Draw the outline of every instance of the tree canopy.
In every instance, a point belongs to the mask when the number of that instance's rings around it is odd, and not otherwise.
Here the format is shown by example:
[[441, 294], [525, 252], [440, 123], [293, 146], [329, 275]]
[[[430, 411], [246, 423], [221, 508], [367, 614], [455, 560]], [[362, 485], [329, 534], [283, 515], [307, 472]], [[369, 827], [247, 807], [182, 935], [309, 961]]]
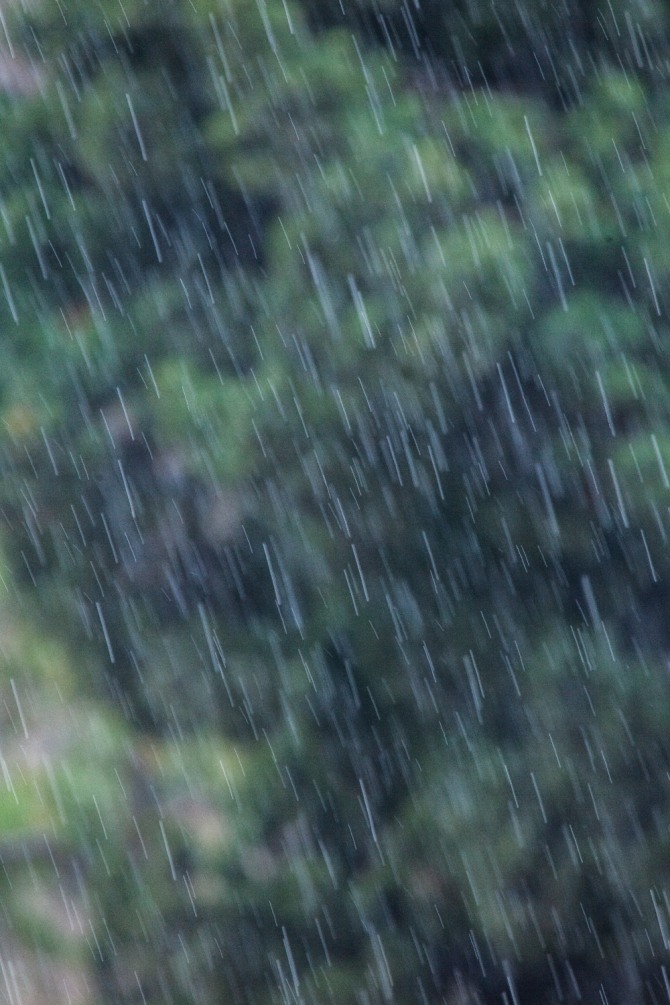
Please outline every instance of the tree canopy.
[[667, 987], [670, 642], [668, 525], [670, 449], [666, 175], [670, 174], [667, 5], [641, 0], [583, 3], [384, 2], [59, 0], [7, 11], [7, 43], [35, 84], [0, 97], [5, 128], [0, 164], [2, 503], [8, 639], [0, 681], [8, 740], [0, 812], [8, 928], [46, 958], [82, 961], [99, 1003], [456, 1003], [663, 1002]]

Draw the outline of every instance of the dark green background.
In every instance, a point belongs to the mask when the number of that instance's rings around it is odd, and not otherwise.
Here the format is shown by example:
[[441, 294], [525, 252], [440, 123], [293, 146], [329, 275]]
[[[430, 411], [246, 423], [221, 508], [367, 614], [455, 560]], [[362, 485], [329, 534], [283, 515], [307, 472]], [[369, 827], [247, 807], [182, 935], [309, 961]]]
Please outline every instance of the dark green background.
[[22, 979], [51, 984], [50, 1001], [70, 982], [87, 1003], [549, 1004], [563, 1002], [662, 1003], [668, 994], [670, 730], [670, 434], [668, 5], [652, 0], [612, 0], [608, 3], [252, 0], [47, 0], [7, 7], [5, 63], [15, 74], [0, 98], [0, 419], [3, 575], [1, 838], [2, 932]]

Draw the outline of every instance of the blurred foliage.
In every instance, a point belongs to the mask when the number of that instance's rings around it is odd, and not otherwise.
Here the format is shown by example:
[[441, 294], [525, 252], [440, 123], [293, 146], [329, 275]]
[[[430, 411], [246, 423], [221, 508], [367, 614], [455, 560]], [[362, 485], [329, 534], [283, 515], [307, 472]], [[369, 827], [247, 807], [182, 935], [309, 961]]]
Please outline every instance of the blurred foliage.
[[0, 313], [4, 334], [0, 395], [3, 518], [0, 839], [3, 927], [44, 959], [73, 961], [91, 974], [91, 1001], [120, 1003], [308, 1002], [325, 1003], [659, 1002], [664, 996], [668, 917], [668, 621], [670, 446], [667, 251], [668, 102], [664, 72], [669, 17], [663, 3], [614, 0], [610, 4], [272, 0], [43, 2], [7, 12], [7, 34], [33, 85], [0, 97], [6, 137], [0, 157]]

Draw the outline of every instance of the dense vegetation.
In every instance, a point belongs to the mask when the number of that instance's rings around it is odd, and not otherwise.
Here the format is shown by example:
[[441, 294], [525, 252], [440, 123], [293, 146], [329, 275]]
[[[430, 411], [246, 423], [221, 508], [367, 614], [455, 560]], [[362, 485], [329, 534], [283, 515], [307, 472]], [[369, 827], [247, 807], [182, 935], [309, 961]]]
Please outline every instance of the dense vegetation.
[[4, 581], [2, 860], [3, 931], [43, 963], [66, 960], [90, 974], [88, 1000], [103, 1003], [456, 1003], [663, 1002], [668, 991], [670, 734], [670, 419], [668, 7], [652, 0], [613, 0], [609, 3], [248, 0], [44, 0], [5, 17], [8, 39], [30, 85], [3, 94], [0, 175], [1, 426]]

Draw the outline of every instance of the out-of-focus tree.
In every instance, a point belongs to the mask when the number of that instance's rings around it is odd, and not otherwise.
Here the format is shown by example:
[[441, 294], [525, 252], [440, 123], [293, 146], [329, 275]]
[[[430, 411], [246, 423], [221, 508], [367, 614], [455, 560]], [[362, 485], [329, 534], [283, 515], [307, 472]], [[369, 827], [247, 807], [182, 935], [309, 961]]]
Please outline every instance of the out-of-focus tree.
[[7, 106], [11, 133], [0, 174], [6, 240], [1, 254], [8, 346], [3, 398], [7, 555], [23, 597], [36, 599], [35, 624], [71, 645], [92, 702], [111, 699], [109, 735], [123, 765], [117, 788], [102, 785], [110, 764], [75, 757], [69, 803], [56, 778], [57, 832], [67, 848], [85, 848], [100, 994], [112, 1002], [308, 1001], [367, 1002], [653, 1000], [662, 993], [667, 785], [667, 467], [670, 462], [663, 185], [668, 111], [654, 59], [665, 29], [664, 10], [648, 4], [581, 5], [567, 32], [558, 6], [454, 4], [447, 32], [443, 4], [315, 5], [279, 2], [145, 5], [38, 6], [17, 23], [29, 57], [45, 59], [41, 93]]

